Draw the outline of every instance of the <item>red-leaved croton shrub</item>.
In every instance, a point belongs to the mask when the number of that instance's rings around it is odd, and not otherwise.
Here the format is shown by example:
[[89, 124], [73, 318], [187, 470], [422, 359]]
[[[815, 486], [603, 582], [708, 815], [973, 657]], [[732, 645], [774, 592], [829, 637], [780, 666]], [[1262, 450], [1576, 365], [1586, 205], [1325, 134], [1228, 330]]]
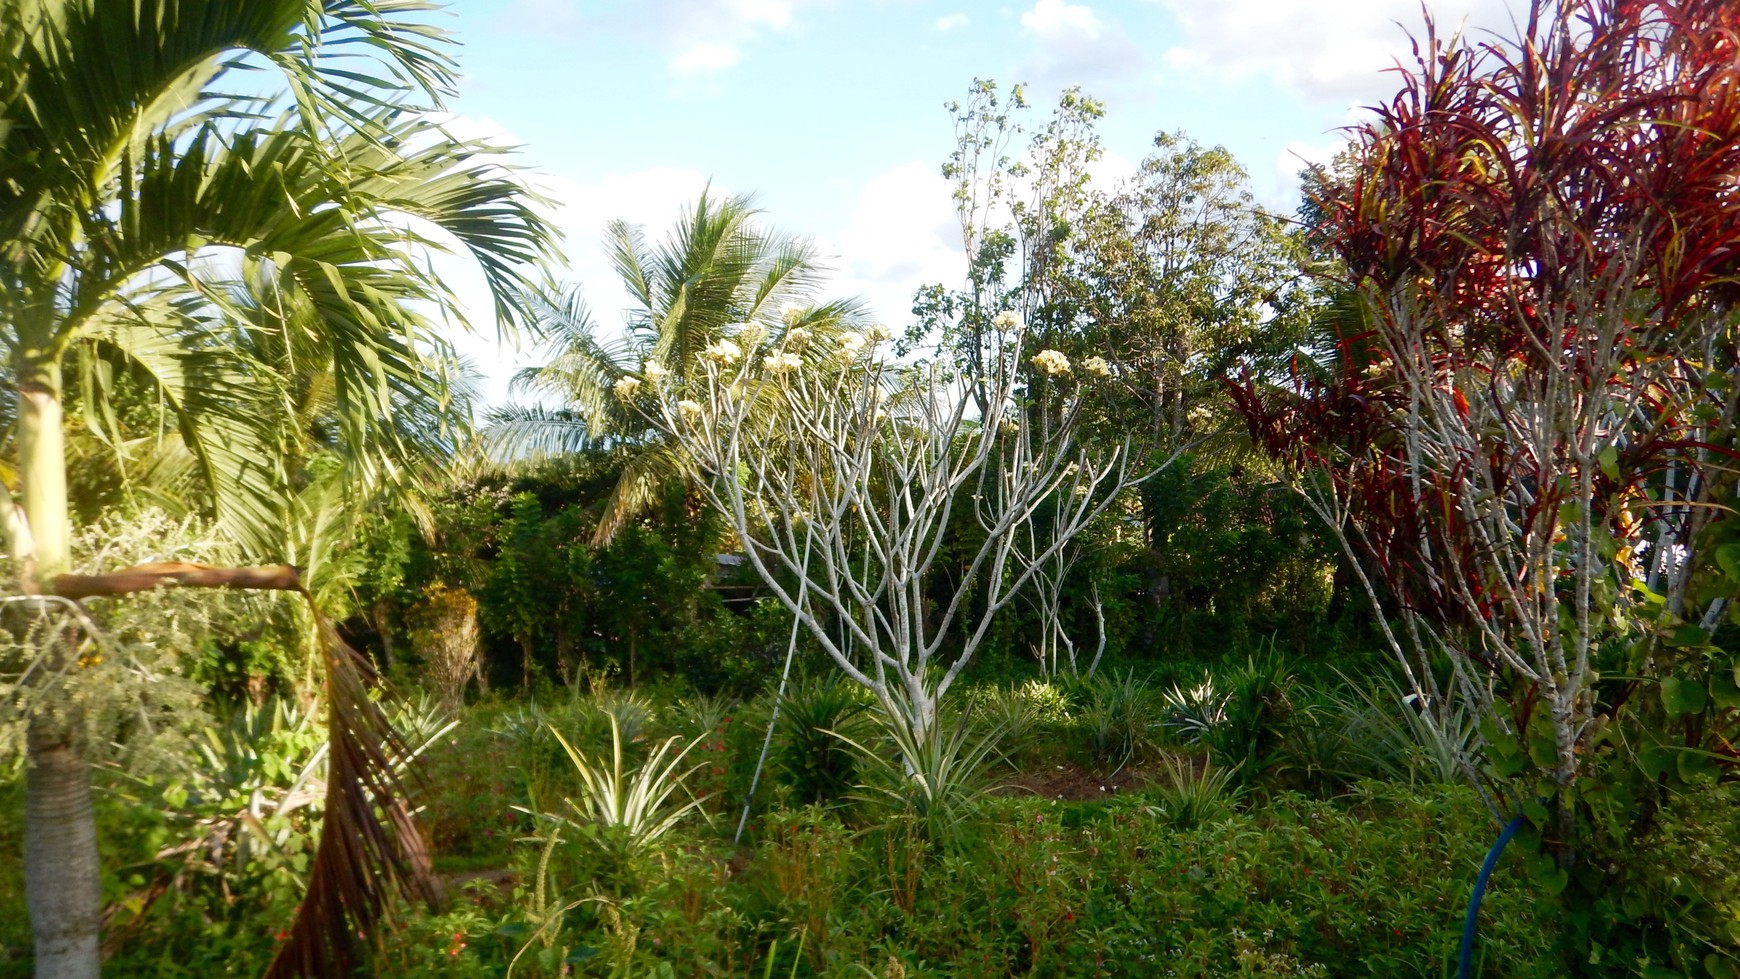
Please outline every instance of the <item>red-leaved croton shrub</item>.
[[[1391, 642], [1428, 706], [1460, 700], [1483, 718], [1484, 756], [1468, 769], [1498, 812], [1527, 811], [1564, 887], [1579, 848], [1616, 838], [1615, 821], [1643, 824], [1674, 782], [1731, 777], [1739, 693], [1735, 657], [1711, 641], [1740, 588], [1740, 522], [1726, 519], [1736, 494], [1736, 300], [1740, 298], [1740, 4], [1730, 0], [1535, 0], [1513, 40], [1442, 37], [1428, 24], [1397, 94], [1354, 131], [1347, 168], [1321, 178], [1317, 235], [1336, 257], [1336, 290], [1359, 297], [1357, 323], [1342, 317], [1332, 358], [1299, 362], [1290, 376], [1241, 378], [1231, 392], [1258, 445], [1293, 470], [1316, 509], [1336, 526], [1393, 626]], [[1659, 782], [1657, 795], [1600, 796], [1587, 776], [1621, 754]], [[1429, 663], [1444, 654], [1453, 670], [1447, 685], [1434, 679]]]

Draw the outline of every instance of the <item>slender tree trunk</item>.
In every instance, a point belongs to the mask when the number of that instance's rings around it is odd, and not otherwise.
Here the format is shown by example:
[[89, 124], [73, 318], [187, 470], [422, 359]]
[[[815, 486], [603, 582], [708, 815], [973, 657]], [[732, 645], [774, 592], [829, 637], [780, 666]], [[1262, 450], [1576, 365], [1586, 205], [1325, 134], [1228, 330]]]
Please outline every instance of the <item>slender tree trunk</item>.
[[[99, 973], [100, 878], [94, 818], [90, 800], [90, 775], [72, 724], [39, 712], [28, 721], [27, 746], [25, 854], [26, 900], [33, 932], [36, 976], [40, 979], [97, 979]], [[45, 582], [70, 568], [70, 536], [58, 352], [21, 334], [18, 364], [18, 440], [24, 512], [34, 541], [34, 578]]]
[[29, 762], [26, 773], [25, 888], [34, 941], [36, 979], [95, 979], [99, 973], [100, 876], [89, 771], [70, 724], [53, 731], [51, 722], [32, 718], [27, 735]]

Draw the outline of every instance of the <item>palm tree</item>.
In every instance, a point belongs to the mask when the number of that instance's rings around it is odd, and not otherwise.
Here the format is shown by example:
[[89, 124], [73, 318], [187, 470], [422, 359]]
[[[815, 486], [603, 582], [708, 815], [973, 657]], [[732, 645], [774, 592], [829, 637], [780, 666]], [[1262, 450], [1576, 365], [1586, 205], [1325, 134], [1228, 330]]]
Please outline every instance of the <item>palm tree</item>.
[[679, 386], [689, 378], [705, 349], [726, 338], [748, 348], [743, 355], [756, 356], [758, 346], [774, 350], [788, 330], [831, 331], [850, 325], [864, 314], [858, 300], [813, 301], [826, 270], [810, 243], [765, 231], [755, 223], [758, 212], [745, 195], [717, 199], [704, 192], [659, 245], [650, 247], [641, 230], [618, 219], [607, 227], [606, 241], [615, 269], [633, 301], [620, 337], [605, 339], [577, 289], [535, 296], [542, 333], [553, 355], [548, 364], [521, 372], [515, 379], [515, 390], [553, 398], [564, 407], [512, 406], [493, 411], [490, 434], [496, 445], [515, 458], [608, 449], [620, 453], [622, 471], [594, 535], [595, 544], [607, 544], [624, 526], [653, 507], [673, 480], [686, 478], [679, 456], [614, 388], [625, 377], [642, 375], [645, 363], [658, 364]]
[[[348, 474], [366, 485], [387, 485], [405, 470], [414, 453], [393, 420], [397, 407], [442, 396], [428, 309], [453, 309], [452, 297], [409, 259], [417, 245], [454, 241], [484, 267], [503, 323], [521, 319], [522, 265], [544, 253], [549, 235], [509, 172], [491, 161], [489, 148], [453, 141], [425, 121], [453, 80], [441, 33], [421, 19], [426, 0], [0, 0], [0, 326], [17, 398], [13, 443], [21, 500], [0, 493], [0, 516], [27, 590], [52, 594], [71, 557], [64, 398], [68, 371], [83, 381], [84, 408], [100, 410], [119, 374], [148, 385], [175, 420], [216, 520], [255, 555], [276, 556], [292, 479], [281, 439], [285, 402], [271, 366], [283, 356], [329, 364], [331, 415]], [[89, 773], [65, 705], [29, 718], [25, 870], [38, 976], [96, 977], [99, 901]], [[394, 848], [415, 843], [378, 830], [366, 787], [353, 783], [379, 755], [354, 739], [367, 718], [333, 725], [352, 757], [332, 775], [365, 844], [357, 853], [322, 844], [311, 894], [297, 923], [296, 949], [274, 971], [317, 973], [343, 958], [344, 915], [366, 922], [398, 865]], [[274, 70], [285, 97], [233, 95], [237, 64]], [[330, 712], [358, 704], [352, 676], [328, 687], [350, 692]], [[233, 299], [238, 282], [261, 301], [252, 311]]]

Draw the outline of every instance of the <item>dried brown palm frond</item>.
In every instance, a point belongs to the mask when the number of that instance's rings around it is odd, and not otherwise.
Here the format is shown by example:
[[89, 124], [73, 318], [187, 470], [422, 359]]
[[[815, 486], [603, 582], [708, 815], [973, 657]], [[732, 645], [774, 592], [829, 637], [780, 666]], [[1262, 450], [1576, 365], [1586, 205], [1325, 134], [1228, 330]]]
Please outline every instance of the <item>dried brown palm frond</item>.
[[310, 603], [326, 660], [325, 696], [327, 704], [330, 746], [324, 821], [305, 896], [287, 938], [266, 973], [266, 979], [348, 975], [360, 957], [359, 940], [389, 921], [396, 896], [438, 905], [444, 900], [425, 845], [412, 820], [397, 760], [408, 755], [410, 750], [369, 690], [379, 676], [368, 660], [346, 644], [329, 621]]

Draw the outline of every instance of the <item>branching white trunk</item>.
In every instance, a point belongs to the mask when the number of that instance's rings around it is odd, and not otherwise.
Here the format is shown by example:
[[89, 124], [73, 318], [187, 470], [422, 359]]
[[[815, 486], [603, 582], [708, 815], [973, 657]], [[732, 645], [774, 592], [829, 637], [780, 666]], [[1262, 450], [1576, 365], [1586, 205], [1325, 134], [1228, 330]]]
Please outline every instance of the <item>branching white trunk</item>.
[[[1082, 402], [1093, 397], [1093, 377], [1071, 387], [1047, 412], [1029, 411], [1021, 384], [1024, 330], [1009, 316], [992, 349], [983, 378], [953, 378], [935, 368], [902, 368], [874, 356], [885, 333], [816, 335], [794, 329], [757, 353], [758, 327], [744, 327], [734, 343], [713, 348], [706, 370], [681, 391], [667, 387], [659, 371], [647, 373], [654, 397], [649, 413], [700, 472], [709, 502], [731, 522], [751, 565], [775, 597], [800, 621], [841, 671], [871, 692], [885, 711], [921, 738], [934, 729], [941, 701], [985, 639], [995, 617], [1062, 555], [1076, 536], [1146, 474], [1134, 471], [1129, 444], [1085, 445], [1076, 436]], [[1053, 533], [1017, 557], [1017, 546], [1037, 507], [1055, 507]], [[1034, 358], [1059, 384], [1070, 366], [1052, 351]], [[944, 555], [944, 544], [969, 541], [982, 534], [968, 552]], [[1003, 416], [978, 417], [980, 397]]]

